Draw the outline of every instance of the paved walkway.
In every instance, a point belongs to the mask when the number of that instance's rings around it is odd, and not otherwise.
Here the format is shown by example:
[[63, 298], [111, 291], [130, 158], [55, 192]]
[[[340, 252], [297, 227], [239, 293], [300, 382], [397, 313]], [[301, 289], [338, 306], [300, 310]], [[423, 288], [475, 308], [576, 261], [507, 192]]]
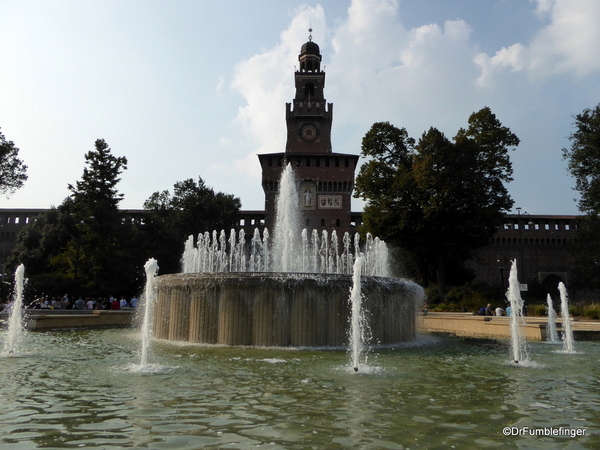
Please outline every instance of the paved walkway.
[[[426, 315], [418, 315], [417, 320], [417, 327], [423, 331], [444, 332], [467, 336], [498, 337], [511, 337], [510, 324], [511, 318], [504, 316], [481, 316], [470, 313], [430, 312]], [[582, 318], [572, 318], [571, 325], [575, 340], [600, 340], [600, 321], [591, 320]], [[537, 340], [546, 340], [547, 317], [540, 317], [526, 316], [523, 331], [528, 339]], [[562, 326], [562, 318], [557, 318], [557, 328], [560, 332]]]

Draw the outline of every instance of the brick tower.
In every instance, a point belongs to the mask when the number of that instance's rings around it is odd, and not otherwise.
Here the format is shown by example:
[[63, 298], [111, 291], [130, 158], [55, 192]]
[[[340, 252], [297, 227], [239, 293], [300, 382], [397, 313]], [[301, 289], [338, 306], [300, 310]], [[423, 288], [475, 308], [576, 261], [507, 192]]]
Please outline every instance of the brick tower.
[[332, 152], [331, 135], [333, 104], [327, 103], [324, 96], [325, 74], [321, 69], [321, 56], [319, 47], [309, 34], [309, 41], [302, 45], [299, 57], [299, 69], [295, 73], [295, 97], [292, 103], [286, 103], [287, 142], [284, 153], [258, 154], [262, 170], [262, 184], [265, 194], [265, 219], [267, 228], [272, 230], [274, 225], [276, 200], [279, 189], [278, 185], [283, 168], [288, 162], [293, 165], [299, 192], [299, 206], [304, 227], [310, 232], [312, 229], [333, 231], [335, 229], [338, 235], [354, 231], [351, 221], [351, 197], [354, 180], [354, 174], [359, 156]]

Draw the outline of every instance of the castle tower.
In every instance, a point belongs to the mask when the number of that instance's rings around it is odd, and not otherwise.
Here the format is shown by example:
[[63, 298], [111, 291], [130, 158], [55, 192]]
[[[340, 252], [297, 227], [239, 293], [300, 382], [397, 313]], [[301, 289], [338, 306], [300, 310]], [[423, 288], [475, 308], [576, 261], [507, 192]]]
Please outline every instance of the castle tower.
[[336, 231], [339, 237], [345, 232], [355, 232], [351, 223], [351, 197], [354, 180], [354, 174], [359, 156], [332, 152], [331, 135], [333, 104], [327, 103], [324, 96], [325, 72], [321, 70], [322, 58], [319, 47], [309, 34], [309, 41], [302, 45], [299, 57], [299, 69], [295, 73], [295, 96], [292, 103], [286, 103], [287, 138], [285, 152], [258, 155], [262, 169], [262, 184], [265, 194], [265, 218], [267, 228], [272, 229], [275, 221], [275, 209], [279, 180], [284, 166], [288, 163], [293, 164], [299, 191], [299, 205], [303, 222], [302, 226], [308, 229]]

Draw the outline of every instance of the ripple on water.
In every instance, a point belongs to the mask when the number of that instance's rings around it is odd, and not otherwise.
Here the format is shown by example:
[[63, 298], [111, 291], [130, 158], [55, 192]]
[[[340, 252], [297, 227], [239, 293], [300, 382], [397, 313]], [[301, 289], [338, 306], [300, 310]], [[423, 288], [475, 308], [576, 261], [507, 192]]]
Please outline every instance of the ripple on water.
[[[357, 374], [349, 366], [346, 351], [333, 351], [194, 347], [161, 343], [153, 347], [153, 359], [144, 372], [139, 365], [138, 341], [130, 331], [111, 331], [34, 334], [25, 340], [27, 356], [0, 363], [0, 448], [10, 450], [37, 448], [186, 448], [391, 448], [478, 448], [502, 445], [536, 448], [534, 444], [563, 445], [565, 440], [535, 440], [502, 436], [502, 427], [522, 423], [533, 425], [581, 426], [595, 431], [600, 420], [600, 394], [596, 375], [600, 367], [600, 345], [593, 343], [580, 343], [582, 354], [568, 355], [552, 353], [552, 346], [532, 345], [530, 355], [536, 363], [522, 371], [507, 362], [507, 351], [467, 345], [460, 339], [435, 339], [436, 343], [372, 350], [377, 358]], [[600, 448], [597, 433], [568, 441], [576, 448]]]

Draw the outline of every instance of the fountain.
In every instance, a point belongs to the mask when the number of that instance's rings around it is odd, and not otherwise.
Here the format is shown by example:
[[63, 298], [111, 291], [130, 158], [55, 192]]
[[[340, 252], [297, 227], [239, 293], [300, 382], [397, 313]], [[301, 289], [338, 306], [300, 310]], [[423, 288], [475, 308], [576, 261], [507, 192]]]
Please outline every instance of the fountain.
[[143, 296], [144, 312], [143, 320], [141, 330], [141, 339], [142, 343], [141, 356], [141, 367], [144, 368], [148, 365], [148, 355], [152, 333], [151, 326], [153, 319], [153, 313], [156, 296], [155, 287], [155, 276], [158, 270], [157, 262], [154, 258], [150, 258], [145, 265], [146, 282]]
[[509, 278], [508, 298], [510, 302], [511, 310], [511, 353], [512, 359], [516, 364], [528, 359], [525, 339], [521, 331], [521, 326], [523, 323], [523, 301], [520, 294], [520, 284], [518, 279], [517, 262], [515, 258], [512, 262]]
[[556, 328], [556, 312], [553, 307], [553, 301], [549, 293], [547, 296], [547, 313], [548, 317], [547, 330], [547, 341], [554, 344], [558, 342], [558, 334]]
[[558, 288], [560, 293], [561, 301], [561, 305], [562, 327], [563, 348], [564, 352], [569, 353], [574, 353], [574, 343], [573, 334], [571, 326], [570, 316], [569, 311], [569, 305], [567, 292], [564, 283], [560, 282]]
[[359, 371], [360, 360], [363, 352], [363, 347], [365, 328], [364, 318], [362, 309], [361, 275], [364, 258], [359, 256], [354, 263], [353, 284], [350, 295], [350, 300], [352, 309], [351, 311], [350, 332], [349, 336], [351, 357], [352, 366], [355, 372]]
[[25, 330], [24, 329], [22, 316], [23, 302], [24, 276], [24, 265], [20, 263], [15, 272], [15, 279], [13, 300], [8, 321], [8, 334], [4, 349], [4, 352], [9, 355], [13, 355], [17, 352], [20, 341]]
[[300, 236], [300, 225], [299, 212], [297, 206], [298, 194], [292, 168], [289, 163], [283, 171], [280, 182], [281, 190], [277, 198], [275, 229], [275, 238], [273, 253], [274, 264], [280, 272], [288, 272], [297, 271], [305, 265], [301, 264], [299, 268], [297, 263], [298, 247], [298, 239]]
[[157, 276], [156, 320], [153, 333], [155, 338], [208, 344], [310, 347], [331, 346], [338, 347], [347, 345], [350, 312], [348, 297], [352, 284], [352, 273], [355, 260], [362, 255], [364, 259], [362, 285], [366, 309], [370, 312], [371, 344], [392, 344], [414, 339], [416, 335], [416, 312], [424, 294], [421, 287], [410, 281], [389, 277], [387, 260], [388, 256], [386, 244], [368, 234], [363, 244], [357, 234], [353, 237], [346, 233], [342, 236], [341, 246], [336, 232], [318, 231], [300, 230], [298, 216], [298, 195], [291, 165], [287, 165], [282, 173], [273, 240], [266, 228], [261, 235], [257, 228], [248, 244], [243, 230], [230, 232], [228, 239], [225, 231], [199, 234], [195, 243], [193, 235], [188, 238], [182, 259], [183, 273]]

